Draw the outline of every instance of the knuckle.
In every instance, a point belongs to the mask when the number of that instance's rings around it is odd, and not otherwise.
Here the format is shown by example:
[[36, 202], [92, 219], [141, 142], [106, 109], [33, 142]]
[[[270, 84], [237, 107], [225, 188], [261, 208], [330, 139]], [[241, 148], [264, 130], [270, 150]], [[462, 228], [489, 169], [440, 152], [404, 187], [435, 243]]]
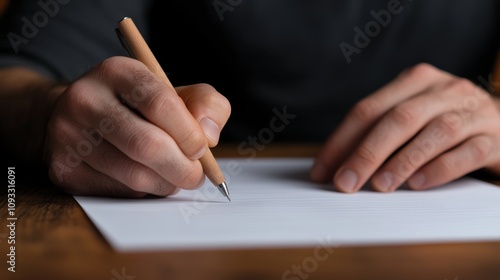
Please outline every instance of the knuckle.
[[396, 106], [389, 114], [389, 118], [396, 123], [403, 125], [409, 125], [413, 123], [416, 119], [417, 115], [414, 108], [409, 105], [405, 104], [401, 104], [403, 105]]
[[141, 64], [142, 65], [134, 66], [130, 71], [130, 76], [132, 84], [136, 86], [130, 90], [129, 94], [140, 95], [144, 95], [146, 98], [149, 90], [152, 93], [159, 91], [167, 86], [162, 82], [152, 73], [145, 66]]
[[420, 63], [408, 69], [408, 70], [406, 74], [408, 77], [413, 78], [420, 79], [420, 78], [435, 74], [438, 70], [433, 66], [427, 63]]
[[[113, 127], [117, 127], [117, 130], [121, 129], [136, 122], [132, 118], [132, 114], [129, 109], [124, 106], [120, 103], [116, 102], [108, 108], [100, 113], [101, 117], [99, 121], [99, 125], [106, 123]], [[114, 131], [114, 129], [111, 130]]]
[[217, 94], [217, 100], [216, 100], [218, 108], [220, 108], [216, 111], [219, 113], [221, 113], [224, 115], [224, 119], [227, 120], [231, 114], [231, 109], [232, 111], [231, 105], [228, 99], [224, 96], [220, 94]]
[[478, 87], [475, 88], [477, 89], [474, 93], [475, 96], [478, 100], [490, 105], [490, 107], [497, 109], [496, 105], [494, 101], [495, 99], [492, 94], [491, 94], [485, 90]]
[[186, 95], [186, 104], [194, 97], [202, 99], [203, 102], [214, 103], [218, 102], [224, 98], [212, 85], [204, 83], [199, 83], [184, 87], [179, 93], [181, 95]]
[[166, 181], [167, 180], [156, 178], [160, 176], [158, 176], [152, 171], [145, 167], [138, 165], [134, 165], [127, 170], [126, 175], [125, 181], [127, 186], [131, 189], [137, 192], [148, 193], [152, 190], [154, 194], [159, 195], [163, 195], [165, 196], [171, 194], [176, 188]]
[[149, 71], [144, 65], [140, 65], [140, 67], [132, 67], [128, 72], [127, 79], [132, 86], [119, 94], [121, 98], [128, 106], [133, 108], [142, 107], [147, 109], [152, 106], [159, 105], [153, 103], [152, 98], [156, 103], [160, 97], [165, 97], [165, 93], [168, 89], [168, 87]]
[[173, 111], [179, 106], [181, 101], [179, 97], [175, 94], [169, 93], [166, 92], [165, 88], [158, 88], [154, 90], [156, 91], [149, 93], [150, 97], [147, 102], [145, 109], [148, 113], [154, 116], [161, 116], [164, 112], [168, 112]]
[[150, 160], [156, 157], [162, 146], [162, 142], [160, 138], [157, 134], [150, 132], [145, 133], [141, 130], [137, 130], [134, 134], [131, 135], [128, 141], [127, 149], [135, 159]]
[[100, 149], [98, 153], [94, 153], [97, 155], [97, 159], [95, 163], [98, 170], [108, 170], [117, 162], [117, 158], [114, 152], [110, 149]]
[[476, 90], [476, 86], [472, 84], [469, 80], [462, 78], [457, 78], [450, 82], [450, 86], [453, 92], [459, 92], [469, 94], [474, 93]]
[[483, 162], [487, 161], [492, 150], [492, 144], [490, 140], [484, 137], [479, 137], [470, 142], [472, 155], [472, 159], [477, 162]]
[[126, 173], [126, 179], [125, 177], [126, 184], [129, 188], [135, 191], [143, 192], [148, 189], [151, 185], [151, 182], [150, 177], [148, 173], [145, 169], [140, 167], [136, 165], [137, 166], [132, 166]]
[[224, 96], [215, 90], [210, 92], [210, 94], [207, 94], [205, 98], [208, 100], [206, 100], [207, 104], [217, 107], [218, 110], [223, 111], [229, 111], [231, 110], [231, 106], [229, 100]]
[[175, 185], [180, 187], [184, 189], [196, 189], [200, 187], [205, 175], [204, 174], [200, 165], [196, 167], [192, 167], [188, 168], [176, 173], [179, 175], [172, 179]]
[[445, 178], [451, 177], [451, 176], [457, 168], [457, 165], [461, 163], [454, 161], [450, 158], [452, 157], [447, 156], [443, 156], [439, 158], [438, 157], [437, 162], [438, 166], [440, 170], [439, 174], [444, 178], [447, 177]]
[[209, 84], [204, 83], [200, 83], [198, 84], [191, 85], [187, 87], [186, 88], [188, 92], [194, 93], [195, 96], [204, 98], [205, 103], [206, 102], [213, 103], [223, 102], [225, 98], [224, 96], [217, 91], [214, 87]]
[[[405, 174], [404, 175], [398, 172], [395, 172], [395, 170], [387, 169], [387, 171], [383, 173], [381, 173], [386, 182], [394, 188], [394, 187], [398, 187], [402, 184], [407, 180], [409, 175]], [[384, 190], [379, 190], [382, 191]]]
[[163, 196], [167, 196], [175, 192], [176, 188], [177, 187], [175, 187], [166, 181], [164, 180], [157, 182], [155, 186], [154, 185], [155, 193], [155, 194]]
[[355, 154], [356, 158], [361, 159], [361, 160], [369, 165], [374, 165], [377, 163], [377, 159], [374, 152], [369, 148], [364, 145], [362, 145], [356, 150]]
[[415, 163], [411, 160], [411, 154], [406, 154], [408, 155], [398, 157], [398, 159], [397, 163], [394, 167], [394, 171], [393, 174], [395, 174], [395, 177], [402, 178], [406, 178], [410, 176], [414, 171], [416, 167]]
[[77, 81], [72, 84], [67, 88], [62, 97], [61, 100], [63, 107], [64, 107], [71, 111], [74, 110], [79, 110], [91, 108], [93, 107], [92, 101], [91, 94], [87, 94], [92, 90], [89, 90], [89, 86], [86, 82], [82, 81]]
[[115, 77], [121, 75], [124, 71], [128, 71], [130, 67], [128, 66], [134, 63], [132, 59], [127, 59], [129, 58], [114, 56], [116, 57], [111, 57], [106, 59], [101, 62], [93, 69], [93, 73], [98, 77], [106, 79]]
[[99, 80], [104, 81], [113, 80], [119, 77], [126, 77], [134, 80], [135, 82], [148, 75], [152, 75], [144, 64], [134, 59], [129, 58], [125, 57], [115, 56], [106, 59], [99, 63], [90, 73]]
[[180, 138], [178, 143], [180, 147], [183, 147], [183, 149], [187, 156], [190, 158], [194, 156], [201, 150], [205, 148], [207, 144], [207, 140], [205, 134], [200, 130], [190, 130], [183, 134], [186, 136]]
[[437, 123], [438, 121], [438, 128], [446, 135], [451, 138], [454, 138], [459, 135], [461, 126], [462, 126], [462, 116], [456, 113], [449, 113], [447, 114], [442, 116], [438, 118]]
[[378, 113], [378, 111], [377, 107], [378, 107], [373, 99], [371, 99], [367, 98], [362, 100], [355, 105], [352, 110], [351, 113], [353, 116], [361, 121], [370, 121], [377, 117]]
[[395, 186], [399, 186], [403, 184], [411, 175], [413, 173], [403, 174], [401, 173], [397, 170], [393, 170], [392, 175], [393, 185]]
[[106, 59], [98, 64], [94, 69], [94, 73], [98, 76], [101, 77], [112, 77], [118, 74], [118, 70], [123, 69], [121, 68], [122, 64], [122, 63], [119, 58], [115, 57], [111, 57], [111, 58]]
[[211, 85], [205, 84], [198, 84], [193, 86], [194, 88], [193, 92], [195, 92], [194, 97], [188, 98], [187, 102], [189, 109], [194, 116], [200, 116], [211, 115], [215, 121], [219, 123], [227, 121], [231, 113], [231, 105], [228, 99], [217, 91]]

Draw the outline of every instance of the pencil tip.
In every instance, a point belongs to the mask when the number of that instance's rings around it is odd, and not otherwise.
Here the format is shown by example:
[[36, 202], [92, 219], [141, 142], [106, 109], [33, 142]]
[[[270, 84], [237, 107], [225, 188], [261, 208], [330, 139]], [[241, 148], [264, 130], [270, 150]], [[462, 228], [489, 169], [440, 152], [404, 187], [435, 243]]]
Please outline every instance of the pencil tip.
[[231, 201], [231, 200], [229, 196], [230, 195], [228, 189], [227, 184], [224, 182], [220, 184], [217, 187], [219, 190], [223, 195], [224, 196], [229, 200], [230, 203]]

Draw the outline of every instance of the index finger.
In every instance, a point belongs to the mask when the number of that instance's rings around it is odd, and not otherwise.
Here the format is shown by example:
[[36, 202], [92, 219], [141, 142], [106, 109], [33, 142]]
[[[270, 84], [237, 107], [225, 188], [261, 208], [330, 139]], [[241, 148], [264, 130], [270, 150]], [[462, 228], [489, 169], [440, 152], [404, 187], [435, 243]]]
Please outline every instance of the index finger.
[[147, 120], [166, 132], [174, 139], [179, 147], [188, 158], [193, 159], [198, 159], [206, 152], [207, 146], [207, 141], [204, 133], [199, 124], [191, 114], [183, 101], [172, 87], [168, 85], [150, 71], [145, 65], [138, 61], [127, 58], [116, 58], [112, 61], [100, 64], [101, 70], [101, 75], [105, 76], [105, 80], [115, 90], [115, 94], [126, 104], [137, 111]]

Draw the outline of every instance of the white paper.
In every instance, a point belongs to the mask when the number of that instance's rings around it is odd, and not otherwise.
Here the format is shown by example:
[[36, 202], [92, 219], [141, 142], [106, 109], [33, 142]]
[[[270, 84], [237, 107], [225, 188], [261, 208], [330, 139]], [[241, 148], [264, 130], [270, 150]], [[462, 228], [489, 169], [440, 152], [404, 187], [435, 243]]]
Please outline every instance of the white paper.
[[119, 199], [88, 197], [76, 197], [77, 201], [114, 248], [121, 251], [144, 250], [244, 248], [361, 245], [500, 240], [500, 187], [469, 178], [464, 178], [436, 189], [425, 191], [400, 190], [387, 194], [374, 192], [367, 188], [355, 194], [344, 194], [333, 191], [330, 185], [319, 185], [309, 182], [308, 173], [312, 163], [311, 159], [226, 159], [218, 161], [225, 174], [233, 202], [228, 202], [208, 180], [201, 189], [193, 191], [182, 191], [173, 197], [146, 199]]

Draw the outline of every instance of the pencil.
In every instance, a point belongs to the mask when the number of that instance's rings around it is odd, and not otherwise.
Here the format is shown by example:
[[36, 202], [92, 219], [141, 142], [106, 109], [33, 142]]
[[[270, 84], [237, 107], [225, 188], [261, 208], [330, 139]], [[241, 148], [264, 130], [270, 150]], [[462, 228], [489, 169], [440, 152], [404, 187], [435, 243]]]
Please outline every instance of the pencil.
[[[149, 47], [131, 18], [126, 17], [119, 22], [117, 31], [120, 40], [131, 56], [145, 64], [149, 70], [156, 75], [175, 91], [173, 86]], [[224, 177], [210, 149], [207, 147], [206, 153], [199, 159], [203, 168], [204, 173], [207, 177], [229, 201], [231, 201], [227, 185]]]

